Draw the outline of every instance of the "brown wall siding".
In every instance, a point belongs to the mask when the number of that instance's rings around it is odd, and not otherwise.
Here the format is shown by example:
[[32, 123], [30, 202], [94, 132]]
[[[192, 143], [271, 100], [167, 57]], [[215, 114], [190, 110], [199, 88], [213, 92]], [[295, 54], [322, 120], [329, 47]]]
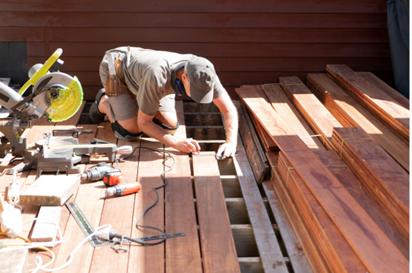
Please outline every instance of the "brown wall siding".
[[345, 63], [355, 70], [371, 71], [392, 85], [391, 65], [386, 24], [386, 1], [368, 1], [350, 0], [330, 1], [286, 0], [279, 1], [257, 0], [253, 1], [239, 0], [180, 1], [160, 0], [149, 1], [125, 0], [64, 0], [57, 1], [35, 0], [0, 0], [0, 42], [27, 42], [28, 66], [44, 61], [57, 47], [63, 48], [62, 59], [66, 62], [60, 70], [78, 76], [84, 88], [86, 99], [93, 99], [100, 86], [98, 71], [99, 64], [105, 51], [114, 47], [126, 45], [185, 53], [191, 53], [208, 58], [214, 63], [220, 79], [233, 97], [233, 88], [243, 84], [257, 84], [278, 82], [278, 77], [296, 75], [303, 80], [308, 72], [324, 72], [327, 63]]

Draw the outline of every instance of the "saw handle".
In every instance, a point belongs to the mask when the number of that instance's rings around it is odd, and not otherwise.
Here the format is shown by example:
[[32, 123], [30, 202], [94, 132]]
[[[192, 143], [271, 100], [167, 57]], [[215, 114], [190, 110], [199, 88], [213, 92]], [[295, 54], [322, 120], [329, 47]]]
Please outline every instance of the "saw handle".
[[62, 48], [58, 48], [49, 58], [40, 69], [36, 71], [33, 75], [23, 86], [19, 91], [18, 94], [21, 95], [26, 91], [29, 86], [34, 85], [35, 85], [38, 80], [42, 77], [47, 74], [49, 70], [52, 66], [59, 58], [63, 52]]

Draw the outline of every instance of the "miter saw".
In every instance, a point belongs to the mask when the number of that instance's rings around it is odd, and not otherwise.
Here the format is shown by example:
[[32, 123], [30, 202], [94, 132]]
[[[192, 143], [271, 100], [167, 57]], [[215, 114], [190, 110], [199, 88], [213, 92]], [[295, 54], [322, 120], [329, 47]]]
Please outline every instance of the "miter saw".
[[[18, 171], [30, 168], [35, 169], [42, 167], [65, 166], [68, 172], [79, 172], [80, 170], [73, 165], [80, 161], [81, 154], [97, 152], [105, 153], [113, 163], [115, 153], [118, 149], [115, 144], [99, 143], [84, 145], [78, 144], [78, 139], [71, 137], [56, 137], [49, 133], [45, 133], [43, 142], [35, 147], [27, 149], [26, 138], [22, 137], [23, 131], [27, 128], [31, 128], [35, 120], [44, 117], [50, 122], [59, 122], [67, 120], [79, 110], [83, 100], [83, 93], [81, 85], [77, 77], [73, 77], [58, 70], [63, 63], [59, 58], [63, 51], [59, 47], [44, 64], [36, 64], [30, 69], [28, 82], [20, 89], [18, 93], [6, 85], [0, 82], [0, 104], [2, 108], [0, 112], [0, 130], [3, 134], [1, 140], [0, 157], [4, 156], [9, 150], [6, 145], [9, 141], [12, 155], [22, 157], [27, 164]], [[32, 85], [34, 86], [31, 94], [24, 98], [23, 93]]]

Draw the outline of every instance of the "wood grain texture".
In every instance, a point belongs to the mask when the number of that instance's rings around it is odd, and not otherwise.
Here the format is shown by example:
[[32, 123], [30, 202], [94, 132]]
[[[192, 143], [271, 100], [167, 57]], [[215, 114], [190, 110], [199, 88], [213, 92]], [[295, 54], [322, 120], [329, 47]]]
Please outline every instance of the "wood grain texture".
[[[171, 172], [165, 173], [168, 180], [168, 184], [165, 188], [165, 233], [173, 233], [184, 232], [187, 236], [167, 240], [165, 244], [166, 258], [166, 273], [181, 272], [202, 272], [202, 265], [201, 261], [199, 240], [196, 222], [196, 217], [194, 200], [189, 157], [187, 154], [181, 153], [170, 147], [166, 147], [165, 150], [171, 152], [176, 161], [175, 167]], [[178, 101], [175, 106], [180, 126], [178, 130], [175, 134], [175, 137], [182, 138], [186, 138], [185, 123], [182, 101]], [[166, 166], [171, 166], [171, 159], [166, 160]]]
[[334, 127], [343, 127], [335, 118], [307, 87], [296, 77], [280, 77], [279, 81], [283, 84], [282, 87], [288, 97], [300, 111], [315, 133], [321, 135], [320, 139], [328, 149], [332, 149], [331, 136], [332, 138], [332, 131]]
[[[160, 186], [165, 183], [159, 174], [164, 171], [164, 154], [141, 148], [140, 152], [137, 181], [142, 185], [142, 189], [136, 196], [136, 200], [132, 206], [133, 212], [133, 216], [131, 228], [133, 238], [145, 236], [159, 235], [159, 231], [142, 227], [135, 226], [143, 212], [156, 201], [157, 197], [154, 187]], [[137, 245], [131, 246], [129, 261], [127, 267], [127, 272], [164, 272], [165, 266], [165, 246], [163, 243], [157, 245], [144, 247]], [[143, 217], [139, 224], [140, 225], [153, 226], [158, 228], [164, 230], [165, 221], [164, 208], [164, 187], [157, 190], [159, 197], [157, 205], [151, 209]], [[163, 144], [149, 138], [144, 138], [139, 145], [145, 147], [163, 150]], [[135, 164], [134, 171], [135, 173], [137, 168]], [[138, 160], [136, 156], [132, 161]], [[129, 169], [132, 171], [133, 167]]]
[[[120, 28], [126, 25], [130, 27], [155, 27], [182, 28], [187, 27], [186, 22], [191, 22], [190, 27], [206, 28], [204, 27], [214, 28], [314, 28], [386, 28], [386, 16], [384, 13], [376, 14], [364, 14], [360, 16], [351, 13], [347, 14], [305, 14], [299, 13], [295, 14], [267, 13], [262, 18], [262, 14], [250, 13], [211, 13], [193, 12], [189, 13], [181, 12], [160, 12], [156, 13], [152, 12], [148, 13], [142, 12], [96, 12], [90, 13], [68, 12], [47, 12], [4, 12], [0, 13], [0, 27], [11, 26], [15, 27], [19, 26], [23, 27], [27, 25], [34, 27], [118, 27]], [[328, 21], [327, 26], [322, 22]], [[72, 20], [66, 20], [68, 16]], [[110, 16], [111, 20], [107, 20]]]
[[283, 178], [280, 175], [278, 169], [278, 162], [279, 152], [268, 152], [267, 156], [271, 166], [272, 173], [271, 182], [274, 189], [281, 202], [282, 205], [295, 234], [297, 237], [312, 268], [313, 272], [329, 272], [325, 261], [321, 255], [320, 256], [319, 246], [315, 244], [310, 234], [303, 223], [295, 202], [291, 197], [290, 194], [284, 186]]
[[361, 181], [363, 185], [371, 191], [375, 196], [392, 214], [409, 238], [409, 174], [400, 166], [371, 138], [360, 127], [353, 127], [351, 128], [335, 128], [333, 138], [334, 148], [350, 167]]
[[367, 270], [361, 261], [332, 220], [327, 214], [325, 210], [312, 193], [308, 187], [290, 164], [283, 153], [280, 153], [279, 160], [279, 172], [282, 177], [286, 187], [292, 197], [295, 201], [303, 222], [312, 236], [314, 241], [318, 246], [321, 254], [324, 258], [329, 269], [333, 272], [365, 272]]
[[311, 90], [342, 125], [346, 127], [360, 127], [366, 132], [389, 154], [405, 169], [409, 171], [409, 146], [404, 142], [372, 114], [363, 107], [325, 74], [307, 74], [307, 83]]
[[354, 72], [348, 71], [348, 68], [343, 65], [327, 65], [327, 71], [332, 74], [337, 83], [342, 87], [353, 97], [380, 120], [398, 135], [404, 141], [409, 144], [409, 118], [410, 114], [408, 109], [404, 107], [391, 97], [377, 87]]
[[313, 272], [301, 245], [289, 222], [286, 212], [281, 203], [280, 199], [276, 193], [274, 189], [271, 181], [263, 181], [262, 185], [267, 197], [272, 211], [276, 220], [277, 226], [279, 227], [279, 231], [291, 262], [292, 267], [295, 272]]
[[[350, 58], [349, 61], [356, 60], [355, 57], [368, 60], [370, 62], [382, 58], [390, 58], [389, 45], [384, 43], [330, 43], [289, 43], [285, 42], [279, 43], [256, 43], [250, 41], [243, 43], [203, 43], [199, 44], [175, 42], [171, 43], [164, 42], [156, 43], [145, 42], [135, 43], [130, 42], [126, 44], [131, 46], [183, 53], [190, 52], [196, 55], [209, 58], [214, 57], [241, 57], [245, 58], [250, 57], [309, 57], [316, 58], [333, 57]], [[106, 50], [126, 45], [121, 42], [92, 42], [88, 41], [82, 42], [56, 42], [52, 41], [46, 44], [50, 51], [59, 48], [63, 48], [64, 52], [62, 58], [73, 57], [83, 57], [88, 58], [97, 57], [101, 60], [104, 55]], [[35, 42], [27, 41], [27, 53], [28, 57], [49, 57], [46, 55], [43, 42]], [[355, 65], [350, 62], [344, 61], [349, 65], [355, 69]], [[373, 65], [374, 70], [382, 66]], [[29, 60], [29, 66], [36, 63]], [[62, 68], [68, 66], [67, 61]], [[355, 64], [360, 65], [360, 61]], [[326, 70], [323, 67], [322, 71]]]
[[[289, 161], [309, 188], [313, 194], [339, 229], [365, 265], [370, 270], [377, 272], [386, 272], [393, 269], [389, 264], [398, 266], [400, 271], [407, 270], [409, 263], [363, 210], [350, 195], [346, 190], [342, 188], [341, 184], [309, 149], [301, 141], [297, 136], [288, 134], [289, 129], [279, 118], [270, 106], [262, 104], [263, 99], [258, 97], [256, 93], [249, 90], [243, 92], [237, 91], [251, 110], [255, 113], [260, 122], [264, 125], [273, 138], [287, 157]], [[272, 122], [265, 123], [271, 116]], [[393, 261], [388, 263], [389, 260]]]
[[268, 161], [267, 160], [260, 142], [246, 108], [244, 105], [240, 106], [237, 102], [236, 106], [238, 110], [239, 120], [239, 133], [242, 138], [245, 151], [248, 158], [255, 178], [258, 184], [262, 182], [266, 174], [269, 170], [267, 164], [265, 165], [264, 160]]
[[193, 156], [193, 167], [198, 219], [199, 223], [199, 232], [203, 265], [203, 271], [206, 273], [211, 272], [215, 273], [222, 272], [240, 272], [240, 269], [231, 230], [221, 183], [219, 176], [219, 169], [214, 154], [210, 154], [210, 156]]
[[322, 142], [324, 142], [324, 138], [321, 137], [320, 140], [315, 136], [315, 134], [305, 121], [302, 116], [298, 111], [293, 105], [284, 92], [280, 86], [276, 84], [271, 84], [267, 85], [262, 85], [261, 87], [264, 91], [266, 95], [269, 99], [270, 103], [283, 120], [285, 120], [295, 133], [300, 136], [303, 141], [310, 149], [315, 150], [324, 150], [325, 148]]
[[243, 143], [239, 137], [238, 138], [237, 152], [240, 156], [234, 156], [233, 161], [242, 191], [248, 213], [255, 237], [260, 256], [265, 272], [289, 272], [284, 261], [283, 256], [276, 237], [271, 227], [271, 224], [258, 187], [248, 160], [246, 156], [246, 152], [241, 143]]
[[374, 195], [369, 192], [367, 188], [363, 186], [359, 180], [346, 164], [335, 151], [315, 151], [315, 153], [326, 167], [327, 167], [342, 184], [342, 185], [352, 196], [365, 211], [373, 220], [399, 250], [401, 251], [405, 258], [409, 258], [409, 241], [405, 235], [401, 227], [397, 226], [395, 221], [389, 211], [380, 205], [378, 201], [374, 198]]
[[238, 2], [230, 0], [220, 1], [215, 0], [207, 3], [201, 2], [181, 1], [179, 7], [165, 0], [150, 2], [127, 2], [128, 5], [120, 5], [117, 3], [108, 2], [104, 5], [100, 5], [101, 1], [96, 0], [85, 2], [78, 0], [72, 1], [68, 0], [64, 0], [55, 5], [50, 5], [46, 0], [38, 0], [34, 1], [24, 0], [19, 2], [3, 2], [0, 6], [0, 10], [5, 11], [59, 11], [63, 10], [66, 11], [83, 12], [87, 11], [92, 12], [102, 11], [113, 12], [200, 12], [232, 12], [249, 13], [254, 12], [263, 13], [288, 13], [292, 12], [303, 13], [386, 13], [386, 4], [370, 0], [361, 3], [352, 0], [348, 1], [338, 1], [334, 2], [322, 1], [313, 3], [302, 0], [297, 0], [286, 2], [282, 2], [277, 5], [273, 5], [273, 3], [265, 0], [260, 0], [253, 3], [247, 2]]

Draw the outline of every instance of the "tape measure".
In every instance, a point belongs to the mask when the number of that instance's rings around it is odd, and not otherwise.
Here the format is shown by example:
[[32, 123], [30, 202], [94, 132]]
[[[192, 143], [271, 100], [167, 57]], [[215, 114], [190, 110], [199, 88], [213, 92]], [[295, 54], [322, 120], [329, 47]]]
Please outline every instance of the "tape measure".
[[[94, 232], [94, 228], [91, 225], [87, 219], [84, 214], [75, 202], [68, 202], [65, 204], [75, 219], [81, 229], [85, 235], [87, 237]], [[144, 241], [157, 240], [163, 239], [164, 237], [168, 238], [172, 238], [185, 236], [185, 233], [175, 233], [171, 234], [166, 234], [166, 236], [160, 235], [150, 236], [137, 238]], [[92, 246], [93, 247], [113, 245], [114, 241], [108, 241], [102, 240], [97, 236], [96, 235], [89, 237], [89, 241]], [[130, 243], [131, 241], [124, 239], [122, 243]]]

